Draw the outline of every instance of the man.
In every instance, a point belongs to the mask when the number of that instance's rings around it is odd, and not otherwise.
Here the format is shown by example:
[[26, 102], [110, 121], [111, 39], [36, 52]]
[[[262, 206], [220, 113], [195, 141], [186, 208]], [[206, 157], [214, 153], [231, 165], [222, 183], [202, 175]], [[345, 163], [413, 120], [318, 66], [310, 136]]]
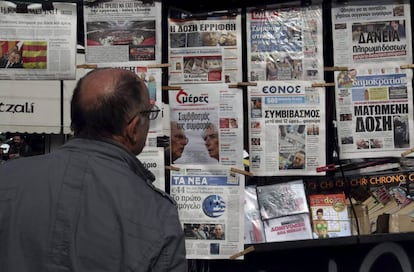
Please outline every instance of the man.
[[17, 134], [13, 136], [13, 140], [10, 146], [9, 152], [8, 152], [10, 160], [11, 159], [13, 159], [22, 157], [31, 156], [32, 154], [32, 149], [26, 142], [24, 136], [20, 134]]
[[104, 68], [93, 70], [80, 80], [75, 88], [71, 103], [72, 127], [75, 137], [56, 151], [45, 155], [10, 161], [0, 167], [0, 189], [2, 193], [0, 209], [0, 271], [16, 272], [35, 271], [83, 271], [187, 271], [185, 253], [184, 236], [174, 201], [165, 193], [156, 189], [152, 184], [154, 177], [136, 157], [143, 149], [146, 140], [150, 119], [156, 119], [159, 110], [151, 109], [148, 91], [143, 81], [133, 73], [121, 69]]
[[305, 157], [306, 155], [304, 151], [302, 150], [300, 150], [296, 152], [294, 158], [292, 162], [288, 167], [288, 169], [303, 169], [305, 165]]
[[220, 224], [216, 224], [213, 230], [212, 237], [213, 240], [224, 240], [225, 238], [224, 229], [223, 231], [223, 226]]
[[210, 157], [219, 160], [219, 138], [217, 128], [211, 123], [210, 122], [204, 132], [203, 137], [205, 144], [206, 147]]
[[184, 151], [185, 146], [188, 144], [188, 139], [185, 134], [185, 132], [183, 128], [178, 126], [177, 122], [174, 121], [170, 123], [171, 129], [171, 145], [167, 152], [171, 152], [171, 162], [173, 162], [181, 157]]

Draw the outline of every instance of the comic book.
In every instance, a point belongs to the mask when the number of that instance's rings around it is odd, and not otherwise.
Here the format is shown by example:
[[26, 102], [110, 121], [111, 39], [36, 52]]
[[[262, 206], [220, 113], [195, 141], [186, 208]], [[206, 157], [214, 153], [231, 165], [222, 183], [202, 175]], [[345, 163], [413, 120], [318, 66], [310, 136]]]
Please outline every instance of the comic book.
[[314, 237], [319, 239], [336, 237], [349, 236], [351, 235], [351, 225], [346, 202], [346, 198], [344, 193], [336, 193], [334, 194], [317, 194], [309, 195], [309, 205], [312, 217], [312, 225]]

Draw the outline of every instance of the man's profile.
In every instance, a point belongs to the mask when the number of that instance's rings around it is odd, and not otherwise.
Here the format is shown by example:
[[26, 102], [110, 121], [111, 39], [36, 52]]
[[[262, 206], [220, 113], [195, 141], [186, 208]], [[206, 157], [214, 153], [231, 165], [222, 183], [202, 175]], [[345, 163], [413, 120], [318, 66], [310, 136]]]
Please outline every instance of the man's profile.
[[216, 127], [216, 126], [211, 123], [209, 123], [203, 134], [203, 137], [209, 156], [217, 160], [219, 160], [219, 138], [218, 131]]
[[179, 126], [177, 122], [174, 121], [170, 123], [171, 133], [171, 142], [170, 146], [171, 158], [171, 162], [175, 161], [181, 157], [184, 151], [185, 146], [188, 144], [188, 139], [185, 134], [185, 132], [183, 128]]
[[143, 150], [151, 120], [157, 118], [159, 109], [151, 106], [147, 86], [136, 74], [126, 70], [111, 68], [97, 68], [78, 81], [71, 100], [71, 126], [75, 136], [58, 149], [48, 154], [9, 161], [0, 167], [0, 190], [3, 194], [0, 207], [0, 270], [9, 272], [44, 271], [148, 271], [187, 272], [184, 235], [174, 200], [153, 186], [154, 175], [146, 169], [136, 156]]

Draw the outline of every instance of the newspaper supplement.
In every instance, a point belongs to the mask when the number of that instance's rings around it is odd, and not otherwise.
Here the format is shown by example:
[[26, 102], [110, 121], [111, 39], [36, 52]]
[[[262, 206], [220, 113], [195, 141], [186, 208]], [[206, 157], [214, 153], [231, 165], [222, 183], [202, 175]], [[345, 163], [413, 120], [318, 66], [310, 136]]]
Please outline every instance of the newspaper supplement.
[[[214, 166], [203, 167], [203, 166], [188, 165], [188, 166], [180, 168], [180, 171], [171, 171], [171, 195], [177, 202], [180, 220], [182, 224], [185, 233], [187, 257], [189, 259], [227, 259], [231, 256], [244, 250], [244, 186], [244, 176], [238, 174], [230, 173], [228, 167]], [[239, 259], [243, 259], [242, 255]]]
[[322, 15], [322, 5], [314, 3], [310, 6], [306, 7], [301, 7], [257, 9], [249, 9], [246, 16], [247, 30], [248, 77], [250, 81], [298, 80], [323, 80], [324, 75], [323, 70], [323, 48]]
[[309, 213], [304, 213], [300, 214], [293, 215], [267, 220], [264, 225], [265, 227], [266, 242], [273, 242], [294, 241], [301, 240], [312, 239], [312, 230], [311, 226]]
[[260, 209], [260, 213], [263, 220], [271, 219], [291, 215], [303, 213], [308, 213], [309, 211], [306, 198], [304, 184], [302, 180], [295, 180], [295, 181], [266, 185], [257, 186], [257, 198]]
[[311, 87], [311, 82], [305, 81], [281, 81], [267, 82], [259, 81], [256, 87], [249, 87], [248, 100], [249, 127], [250, 169], [255, 175], [264, 176], [313, 175], [324, 175], [324, 173], [317, 173], [316, 168], [325, 164], [325, 139], [326, 135], [325, 122], [325, 98], [324, 89]]
[[135, 65], [143, 66], [156, 63], [161, 63], [161, 1], [152, 1], [145, 3], [142, 1], [118, 1], [106, 1], [88, 5], [85, 0], [84, 11], [86, 61], [93, 64], [102, 63], [122, 63], [123, 66], [126, 62], [131, 62]]
[[409, 0], [402, 1], [378, 1], [374, 2], [360, 1], [353, 6], [351, 2], [343, 3], [333, 3], [332, 15], [334, 60], [335, 65], [342, 66], [350, 65], [352, 66], [363, 63], [368, 63], [388, 61], [393, 61], [401, 64], [412, 63], [411, 26], [411, 18]]
[[168, 24], [169, 46], [169, 62], [171, 66], [169, 70], [169, 84], [196, 83], [225, 83], [238, 82], [242, 81], [242, 54], [241, 50], [242, 46], [241, 39], [241, 14], [231, 16], [225, 16], [203, 19], [177, 19], [169, 18]]
[[187, 84], [177, 91], [169, 91], [171, 138], [171, 163], [176, 164], [217, 164], [231, 166], [243, 167], [243, 113], [240, 109], [242, 102], [242, 92], [237, 89], [229, 89], [226, 84], [207, 84], [205, 85]]
[[[397, 64], [390, 63], [386, 68], [379, 68], [375, 71], [371, 68], [364, 69], [361, 65], [357, 70], [352, 68], [348, 71], [335, 72], [336, 91], [337, 127], [341, 158], [346, 159], [385, 157], [400, 157], [402, 152], [409, 148], [413, 142], [413, 114], [412, 81], [412, 72], [408, 70], [400, 71]], [[384, 70], [382, 75], [380, 70]]]
[[16, 5], [10, 2], [0, 0], [0, 80], [52, 80], [75, 79], [76, 58], [77, 16], [76, 4], [72, 3], [61, 3], [53, 2], [53, 10], [42, 10], [41, 4], [34, 4], [28, 5], [28, 13], [16, 13]]

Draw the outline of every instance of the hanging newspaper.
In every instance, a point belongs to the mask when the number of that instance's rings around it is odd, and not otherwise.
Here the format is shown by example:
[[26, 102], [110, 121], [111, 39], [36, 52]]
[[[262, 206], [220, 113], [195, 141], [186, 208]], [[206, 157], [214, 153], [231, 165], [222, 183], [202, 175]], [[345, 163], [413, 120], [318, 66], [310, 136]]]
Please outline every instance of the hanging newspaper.
[[202, 85], [190, 84], [184, 86], [180, 91], [169, 91], [171, 135], [170, 161], [174, 164], [217, 164], [243, 167], [243, 113], [240, 109], [242, 104], [242, 92], [237, 89], [229, 89], [226, 84], [211, 84]]
[[180, 220], [184, 228], [186, 243], [187, 259], [227, 259], [231, 256], [244, 250], [244, 182], [244, 176], [229, 172], [229, 167], [215, 166], [208, 167], [187, 165], [179, 171], [171, 171], [171, 195], [177, 202]]
[[323, 54], [322, 21], [322, 9], [321, 4], [312, 3], [314, 4], [308, 7], [270, 8], [264, 10], [252, 9], [247, 12], [247, 37], [248, 73], [250, 81], [298, 80], [323, 80]]
[[150, 63], [161, 63], [161, 2], [157, 1], [132, 1], [122, 0], [120, 1], [107, 1], [101, 2], [89, 1], [85, 1], [84, 11], [86, 62], [95, 64], [98, 63], [116, 63], [135, 62], [135, 65], [146, 65]]
[[337, 88], [336, 99], [338, 140], [340, 147], [340, 159], [370, 158], [392, 156], [400, 157], [402, 152], [410, 148], [414, 141], [413, 134], [413, 108], [412, 85], [412, 73], [409, 69], [401, 72], [397, 63], [388, 63], [386, 67], [364, 66], [358, 66], [358, 70], [352, 68], [348, 71], [335, 72], [336, 88]]
[[325, 96], [323, 88], [315, 88], [311, 86], [311, 82], [303, 81], [272, 82], [271, 84], [259, 80], [257, 87], [249, 87], [248, 97], [249, 105], [249, 123], [250, 169], [255, 175], [260, 176], [317, 175], [321, 175], [325, 173], [318, 173], [315, 168], [325, 165], [325, 130]]
[[165, 175], [164, 152], [164, 148], [162, 147], [150, 146], [146, 145], [140, 154], [137, 156], [144, 166], [147, 169], [153, 173], [155, 177], [155, 181], [153, 183], [154, 186], [161, 190], [165, 191]]
[[403, 64], [412, 63], [411, 30], [411, 18], [409, 1], [380, 1], [374, 2], [363, 2], [363, 1], [335, 4], [332, 10], [333, 32], [334, 64], [339, 66], [354, 65], [363, 63], [391, 61], [398, 62]]
[[203, 19], [177, 19], [169, 18], [169, 62], [171, 66], [169, 70], [169, 84], [194, 83], [223, 83], [238, 82], [242, 81], [242, 55], [241, 51], [242, 47], [241, 36], [241, 15], [226, 16]]
[[0, 0], [0, 80], [8, 79], [27, 80], [48, 80], [75, 79], [76, 53], [77, 13], [76, 4], [72, 3], [52, 3], [54, 9], [48, 10], [42, 10], [42, 4], [31, 4], [27, 6], [27, 13], [16, 13], [16, 4]]

